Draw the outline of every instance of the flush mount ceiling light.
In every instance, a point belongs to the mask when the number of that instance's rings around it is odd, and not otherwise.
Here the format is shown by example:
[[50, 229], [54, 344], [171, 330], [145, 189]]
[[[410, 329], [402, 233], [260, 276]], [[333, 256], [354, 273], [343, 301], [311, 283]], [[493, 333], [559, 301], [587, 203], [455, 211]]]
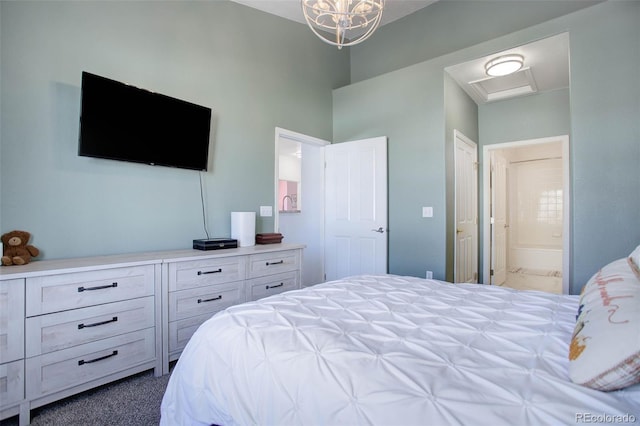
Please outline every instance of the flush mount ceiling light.
[[494, 77], [511, 74], [519, 70], [523, 67], [524, 57], [518, 54], [510, 54], [506, 55], [500, 56], [489, 61], [485, 64], [485, 70], [487, 75]]
[[350, 46], [358, 44], [370, 37], [379, 25], [384, 7], [384, 0], [301, 0], [304, 17], [309, 27], [320, 39], [329, 44], [336, 46], [340, 49], [344, 46]]

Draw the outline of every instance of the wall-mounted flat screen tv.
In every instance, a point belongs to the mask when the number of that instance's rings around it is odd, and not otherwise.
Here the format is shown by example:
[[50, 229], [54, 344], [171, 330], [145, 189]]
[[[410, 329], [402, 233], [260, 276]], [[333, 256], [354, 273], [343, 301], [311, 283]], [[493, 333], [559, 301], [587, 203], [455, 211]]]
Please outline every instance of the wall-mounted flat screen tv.
[[81, 110], [78, 155], [85, 156], [204, 171], [207, 171], [211, 121], [211, 109], [185, 101], [136, 87], [83, 71], [82, 76]]

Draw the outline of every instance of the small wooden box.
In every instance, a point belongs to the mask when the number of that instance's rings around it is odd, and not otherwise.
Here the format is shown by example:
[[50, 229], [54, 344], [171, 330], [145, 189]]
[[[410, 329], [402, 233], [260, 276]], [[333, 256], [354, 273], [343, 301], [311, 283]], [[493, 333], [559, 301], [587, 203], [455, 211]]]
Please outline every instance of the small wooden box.
[[272, 244], [281, 243], [281, 242], [283, 238], [282, 234], [278, 233], [258, 233], [260, 234], [256, 234], [256, 244]]

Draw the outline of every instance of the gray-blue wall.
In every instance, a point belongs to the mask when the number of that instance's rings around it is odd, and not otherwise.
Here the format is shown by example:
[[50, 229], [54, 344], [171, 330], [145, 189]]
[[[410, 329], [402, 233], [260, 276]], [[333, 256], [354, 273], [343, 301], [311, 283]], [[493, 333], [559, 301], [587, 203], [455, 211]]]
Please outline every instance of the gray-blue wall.
[[[640, 227], [635, 226], [640, 206], [640, 88], [637, 81], [640, 64], [640, 1], [614, 1], [599, 4], [478, 44], [469, 43], [469, 47], [393, 71], [334, 90], [334, 140], [338, 141], [382, 135], [389, 135], [390, 247], [390, 272], [422, 276], [426, 269], [433, 270], [436, 278], [445, 278], [447, 248], [445, 234], [447, 212], [445, 186], [448, 166], [445, 161], [444, 68], [566, 31], [570, 37], [570, 148], [572, 200], [572, 232], [571, 291], [576, 294], [592, 274], [609, 261], [628, 255], [640, 242]], [[352, 71], [363, 68], [381, 70], [372, 65], [378, 52], [363, 53], [368, 47], [352, 55]], [[395, 56], [412, 57], [411, 46], [405, 40], [384, 47]], [[434, 205], [434, 219], [421, 219], [419, 206]], [[392, 23], [386, 31], [407, 34], [419, 29], [394, 27]], [[456, 20], [462, 29], [473, 24], [468, 21]], [[566, 128], [564, 118], [556, 129]], [[386, 60], [383, 67], [390, 67]]]
[[[77, 142], [81, 70], [86, 70], [208, 106], [214, 110], [210, 171], [202, 176], [207, 222], [213, 236], [229, 235], [229, 211], [258, 209], [260, 205], [273, 205], [274, 127], [278, 126], [325, 139], [338, 141], [383, 135], [389, 136], [390, 272], [422, 276], [431, 269], [437, 278], [447, 277], [447, 135], [449, 129], [443, 68], [566, 31], [570, 34], [571, 59], [570, 122], [572, 182], [572, 290], [576, 293], [589, 276], [606, 262], [627, 255], [640, 241], [640, 227], [634, 226], [640, 206], [640, 87], [637, 82], [640, 65], [640, 1], [613, 1], [591, 6], [586, 2], [522, 2], [522, 10], [509, 2], [445, 1], [382, 28], [367, 43], [340, 51], [322, 43], [304, 26], [229, 2], [46, 2], [0, 2], [0, 231], [27, 229], [46, 258], [65, 257], [189, 247], [191, 239], [204, 236], [198, 173], [187, 171], [77, 157]], [[479, 144], [486, 135], [482, 120], [490, 111], [479, 108]], [[421, 218], [421, 206], [434, 206], [434, 218]], [[259, 219], [258, 230], [272, 230], [271, 219]], [[554, 15], [583, 9], [548, 21]]]
[[351, 82], [356, 82], [412, 65], [466, 48], [552, 19], [598, 3], [603, 0], [581, 0], [577, 1], [557, 0], [519, 0], [515, 1], [495, 0], [439, 0], [429, 6], [388, 25], [381, 27], [367, 42], [351, 47]]
[[[444, 110], [443, 69], [425, 64], [418, 64], [373, 79], [362, 81], [334, 91], [334, 143], [377, 136], [388, 136], [389, 272], [424, 277], [426, 269], [432, 271], [435, 278], [444, 279], [446, 226], [445, 207], [446, 184], [444, 170], [445, 157], [444, 132]], [[434, 211], [434, 218], [422, 218], [422, 206], [432, 206]]]
[[482, 145], [509, 142], [521, 140], [540, 138], [569, 134], [571, 121], [570, 112], [570, 90], [566, 88], [513, 99], [490, 103], [482, 105], [478, 108], [480, 128], [480, 138]]
[[[209, 172], [202, 175], [207, 225], [211, 236], [230, 236], [230, 211], [258, 211], [260, 205], [274, 205], [274, 128], [278, 126], [330, 140], [332, 132], [332, 89], [349, 83], [349, 50], [340, 51], [317, 40], [306, 26], [227, 1], [124, 2], [100, 1], [48, 1], [1, 2], [1, 63], [0, 232], [23, 228], [33, 234], [32, 243], [42, 250], [44, 259], [191, 247], [192, 238], [205, 238], [198, 172], [88, 158], [77, 156], [81, 72], [85, 70], [213, 108]], [[272, 232], [272, 218], [259, 218], [257, 229]]]

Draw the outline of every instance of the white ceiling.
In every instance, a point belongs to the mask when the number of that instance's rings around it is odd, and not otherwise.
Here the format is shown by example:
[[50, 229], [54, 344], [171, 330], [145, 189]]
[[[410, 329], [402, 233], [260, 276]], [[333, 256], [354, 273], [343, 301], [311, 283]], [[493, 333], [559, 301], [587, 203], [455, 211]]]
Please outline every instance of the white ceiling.
[[[300, 2], [300, 0], [232, 0], [232, 1], [254, 8], [301, 23], [305, 23]], [[389, 23], [412, 13], [435, 2], [437, 0], [386, 0], [381, 25]]]
[[[569, 88], [569, 37], [567, 33], [563, 33], [504, 51], [499, 52], [446, 68], [445, 71], [449, 73], [456, 81], [478, 104], [563, 88]], [[524, 57], [524, 66], [522, 70], [514, 74], [502, 77], [488, 77], [485, 72], [484, 65], [489, 60], [508, 53], [518, 53]]]

